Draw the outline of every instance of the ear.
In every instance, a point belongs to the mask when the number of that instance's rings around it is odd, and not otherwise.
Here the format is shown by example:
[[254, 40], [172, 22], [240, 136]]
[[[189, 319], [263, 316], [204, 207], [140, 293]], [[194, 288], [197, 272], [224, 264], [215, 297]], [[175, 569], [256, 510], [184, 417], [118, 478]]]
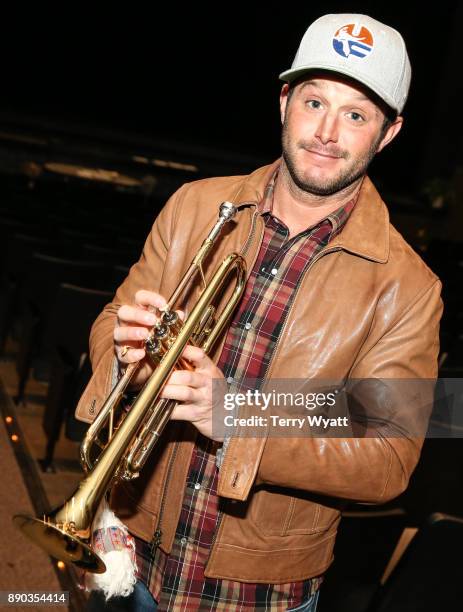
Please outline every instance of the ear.
[[283, 125], [285, 116], [288, 97], [289, 85], [288, 83], [285, 83], [282, 87], [280, 94], [280, 114], [281, 122]]
[[390, 126], [385, 134], [378, 147], [377, 152], [378, 153], [383, 149], [397, 136], [401, 129], [403, 124], [403, 116], [398, 116]]

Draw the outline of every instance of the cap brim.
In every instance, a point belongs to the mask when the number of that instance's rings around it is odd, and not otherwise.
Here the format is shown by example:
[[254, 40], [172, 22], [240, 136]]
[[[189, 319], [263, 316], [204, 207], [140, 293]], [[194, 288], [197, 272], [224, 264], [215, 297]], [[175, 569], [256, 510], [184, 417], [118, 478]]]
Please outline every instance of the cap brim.
[[286, 70], [279, 75], [279, 79], [289, 83], [309, 72], [313, 72], [319, 70], [327, 71], [342, 75], [348, 76], [355, 81], [367, 87], [383, 100], [387, 105], [397, 113], [401, 113], [401, 109], [397, 108], [395, 101], [386, 93], [382, 89], [379, 84], [377, 84], [366, 78], [360, 79], [359, 78], [357, 73], [348, 69], [342, 69], [337, 65], [323, 64], [318, 63], [315, 65], [307, 65], [298, 67], [298, 68]]

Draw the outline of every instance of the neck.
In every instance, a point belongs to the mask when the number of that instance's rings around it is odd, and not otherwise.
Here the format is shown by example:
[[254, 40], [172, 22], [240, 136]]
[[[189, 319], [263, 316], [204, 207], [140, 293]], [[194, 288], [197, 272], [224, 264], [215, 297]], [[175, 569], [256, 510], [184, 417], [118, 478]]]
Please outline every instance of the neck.
[[313, 225], [353, 199], [360, 189], [363, 180], [363, 176], [344, 189], [329, 196], [321, 196], [304, 191], [297, 186], [292, 179], [284, 161], [282, 161], [275, 184], [273, 203], [273, 213], [288, 226], [291, 236], [296, 234]]

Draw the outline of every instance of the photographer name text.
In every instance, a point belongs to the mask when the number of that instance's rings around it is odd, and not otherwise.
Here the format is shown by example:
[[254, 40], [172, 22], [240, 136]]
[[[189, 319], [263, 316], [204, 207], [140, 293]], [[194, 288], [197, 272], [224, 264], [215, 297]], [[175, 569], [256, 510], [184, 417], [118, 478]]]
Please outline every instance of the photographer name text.
[[304, 417], [284, 417], [276, 415], [269, 415], [268, 417], [253, 415], [247, 418], [241, 417], [235, 417], [227, 414], [224, 418], [224, 423], [225, 427], [272, 427], [295, 428], [301, 429], [305, 426], [322, 428], [326, 429], [330, 427], [349, 427], [349, 421], [348, 417], [325, 418], [319, 415], [307, 415]]

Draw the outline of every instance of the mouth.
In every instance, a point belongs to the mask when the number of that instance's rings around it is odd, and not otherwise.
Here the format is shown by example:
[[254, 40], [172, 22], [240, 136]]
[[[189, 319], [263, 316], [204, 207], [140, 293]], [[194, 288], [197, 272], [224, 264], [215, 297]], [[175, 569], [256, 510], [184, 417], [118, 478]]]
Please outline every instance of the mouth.
[[341, 156], [338, 156], [332, 155], [309, 149], [305, 149], [307, 152], [315, 156], [326, 159], [340, 159]]

